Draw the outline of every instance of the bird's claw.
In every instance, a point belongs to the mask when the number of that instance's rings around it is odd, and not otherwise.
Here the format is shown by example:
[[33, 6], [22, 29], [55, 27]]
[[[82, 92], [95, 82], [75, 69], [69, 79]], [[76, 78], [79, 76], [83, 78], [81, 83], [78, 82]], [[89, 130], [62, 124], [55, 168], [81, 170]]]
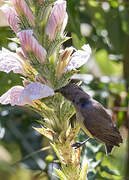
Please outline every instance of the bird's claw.
[[75, 147], [73, 148], [77, 149], [83, 145], [81, 142], [77, 142], [73, 144], [72, 147]]
[[82, 142], [77, 142], [72, 145], [72, 148], [73, 146], [76, 150], [77, 149], [83, 145], [88, 141], [90, 140], [90, 136], [89, 138]]

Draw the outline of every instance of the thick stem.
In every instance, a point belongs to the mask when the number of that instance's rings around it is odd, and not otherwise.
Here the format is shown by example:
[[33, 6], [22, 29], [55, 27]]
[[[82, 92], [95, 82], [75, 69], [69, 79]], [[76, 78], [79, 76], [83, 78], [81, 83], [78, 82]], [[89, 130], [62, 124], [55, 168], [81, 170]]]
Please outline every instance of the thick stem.
[[[126, 46], [125, 53], [123, 61], [124, 76], [126, 83], [126, 90], [128, 95], [129, 87], [129, 36], [127, 37]], [[128, 101], [128, 106], [127, 119], [128, 123], [127, 121], [128, 127], [128, 132], [127, 147], [127, 156], [126, 169], [125, 176], [125, 180], [128, 180], [129, 178], [129, 98]]]
[[127, 123], [128, 127], [128, 133], [127, 146], [127, 160], [126, 167], [125, 180], [128, 180], [129, 178], [129, 100], [128, 102], [128, 108], [127, 117], [128, 125]]
[[129, 37], [128, 35], [126, 43], [126, 47], [124, 56], [123, 60], [123, 64], [124, 76], [126, 83], [127, 93], [129, 89]]

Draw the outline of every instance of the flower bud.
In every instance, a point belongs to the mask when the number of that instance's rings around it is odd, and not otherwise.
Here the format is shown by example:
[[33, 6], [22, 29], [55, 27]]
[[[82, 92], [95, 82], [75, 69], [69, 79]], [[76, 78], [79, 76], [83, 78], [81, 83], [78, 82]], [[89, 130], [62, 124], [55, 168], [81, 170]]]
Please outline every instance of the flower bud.
[[38, 42], [33, 36], [32, 33], [33, 35], [33, 31], [31, 30], [24, 30], [18, 33], [18, 37], [19, 37], [22, 49], [25, 55], [27, 56], [28, 53], [34, 53], [35, 56], [39, 58], [40, 62], [43, 63], [45, 62], [46, 55], [47, 53], [46, 51]]
[[35, 26], [34, 20], [34, 16], [31, 10], [27, 4], [25, 0], [13, 0], [13, 4], [15, 9], [17, 13], [20, 17], [23, 16], [25, 16], [28, 20], [30, 25]]
[[17, 14], [15, 10], [13, 9], [15, 8], [10, 7], [10, 6], [6, 4], [0, 8], [3, 12], [4, 13], [11, 28], [12, 28], [15, 33], [18, 33], [19, 29], [19, 27], [18, 22], [19, 24], [19, 19]]
[[[64, 20], [65, 20], [65, 23], [66, 24], [66, 20], [65, 18], [67, 13], [66, 12], [66, 1], [60, 0], [58, 0], [54, 6], [53, 8], [50, 16], [48, 22], [46, 29], [46, 34], [50, 37], [48, 38], [52, 41], [55, 38], [56, 32], [60, 25], [62, 25]], [[66, 26], [65, 24], [64, 26], [64, 27]]]

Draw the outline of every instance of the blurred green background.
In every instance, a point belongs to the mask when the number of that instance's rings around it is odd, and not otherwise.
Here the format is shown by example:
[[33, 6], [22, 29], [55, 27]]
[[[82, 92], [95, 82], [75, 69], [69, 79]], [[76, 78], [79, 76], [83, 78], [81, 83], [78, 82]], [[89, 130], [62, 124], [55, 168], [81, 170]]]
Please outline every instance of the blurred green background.
[[[88, 63], [80, 69], [80, 75], [75, 75], [73, 79], [82, 81], [82, 87], [97, 100], [103, 104], [107, 108], [112, 110], [114, 122], [117, 124], [123, 137], [124, 141], [119, 148], [114, 148], [112, 155], [108, 156], [105, 155], [105, 150], [103, 145], [91, 139], [82, 150], [81, 161], [82, 165], [86, 162], [88, 162], [88, 180], [129, 180], [128, 142], [127, 141], [128, 137], [129, 119], [127, 111], [129, 95], [129, 15], [129, 0], [109, 0], [105, 1], [99, 0], [67, 0], [67, 8], [69, 19], [66, 30], [68, 35], [72, 37], [72, 39], [66, 42], [63, 46], [69, 46], [73, 45], [76, 49], [81, 49], [82, 44], [89, 43], [92, 49], [92, 56]], [[46, 138], [43, 137], [34, 130], [32, 126], [38, 126], [35, 120], [40, 120], [40, 116], [37, 114], [26, 108], [6, 106], [0, 105], [0, 180], [45, 180], [49, 179], [54, 180], [58, 179], [54, 171], [54, 167], [58, 168], [60, 165], [54, 153], [49, 148], [49, 144]], [[7, 38], [16, 37], [9, 27], [5, 27], [6, 22], [3, 22], [3, 16], [0, 11], [0, 48], [5, 47], [15, 51], [16, 45]], [[21, 84], [21, 80], [19, 75], [14, 75], [13, 73], [7, 74], [0, 72], [0, 96], [12, 86]], [[83, 141], [87, 136], [81, 131], [79, 135], [79, 140]], [[44, 147], [48, 147], [45, 150]]]

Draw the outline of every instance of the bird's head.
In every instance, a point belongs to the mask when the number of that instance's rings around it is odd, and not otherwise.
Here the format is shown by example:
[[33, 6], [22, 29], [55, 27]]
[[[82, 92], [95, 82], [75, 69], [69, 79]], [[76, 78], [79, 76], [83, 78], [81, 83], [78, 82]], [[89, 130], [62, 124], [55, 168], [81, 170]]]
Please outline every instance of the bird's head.
[[67, 99], [73, 102], [73, 103], [77, 103], [75, 102], [79, 101], [79, 99], [85, 97], [90, 98], [90, 96], [86, 93], [83, 91], [83, 89], [74, 83], [70, 83], [64, 87], [61, 88], [55, 91], [55, 92], [59, 92], [60, 93]]

